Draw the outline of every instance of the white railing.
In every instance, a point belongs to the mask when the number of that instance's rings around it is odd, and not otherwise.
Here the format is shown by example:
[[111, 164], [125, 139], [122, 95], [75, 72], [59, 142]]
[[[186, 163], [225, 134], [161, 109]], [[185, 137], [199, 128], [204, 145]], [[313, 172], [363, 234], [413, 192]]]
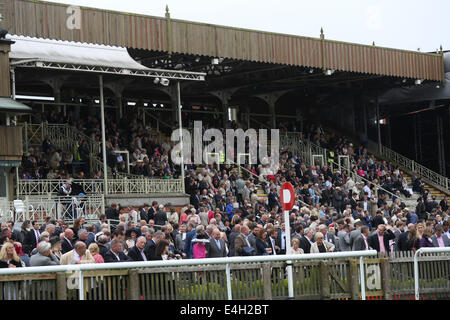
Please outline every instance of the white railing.
[[109, 179], [107, 183], [108, 183], [108, 189], [107, 191], [109, 195], [116, 194], [149, 194], [166, 193], [179, 194], [184, 192], [181, 179]]
[[450, 189], [450, 179], [439, 174], [410, 159], [409, 159], [398, 153], [384, 146], [382, 146], [381, 150], [382, 154], [381, 155], [396, 164], [404, 167], [412, 171], [417, 171], [418, 176], [422, 177], [448, 190]]
[[7, 204], [0, 214], [0, 221], [5, 222], [10, 220], [15, 221], [35, 220], [43, 223], [46, 217], [50, 217], [53, 219], [62, 219], [68, 223], [72, 222], [79, 217], [83, 217], [88, 221], [94, 222], [98, 220], [99, 215], [105, 212], [105, 204], [103, 195], [99, 195], [68, 197], [60, 197], [56, 196], [44, 197], [28, 197], [23, 200], [12, 201]]
[[[123, 178], [119, 179], [108, 179], [108, 195], [121, 194], [147, 194], [170, 193], [184, 193], [181, 179], [146, 179], [142, 178], [136, 179]], [[41, 196], [56, 195], [59, 190], [65, 182], [65, 180], [53, 179], [55, 180], [47, 179], [35, 180], [32, 179], [28, 180], [19, 180], [19, 197], [22, 198], [26, 196]], [[94, 195], [103, 194], [104, 180], [100, 179], [74, 179], [71, 184], [79, 184], [87, 195]]]
[[[414, 255], [414, 274], [415, 296], [415, 300], [419, 300], [420, 296], [419, 295], [419, 258], [421, 254], [434, 253], [450, 253], [450, 247], [436, 247], [434, 248], [421, 248], [416, 251]], [[450, 260], [450, 256], [446, 255], [446, 260]], [[449, 276], [448, 272], [446, 276]]]
[[71, 272], [77, 274], [78, 282], [78, 300], [85, 300], [84, 273], [88, 271], [102, 270], [123, 269], [127, 270], [135, 268], [158, 268], [180, 267], [182, 272], [182, 267], [189, 266], [194, 267], [186, 272], [197, 272], [195, 266], [213, 265], [217, 265], [219, 270], [224, 270], [218, 266], [225, 266], [225, 280], [227, 291], [227, 300], [233, 300], [231, 284], [231, 279], [232, 265], [250, 264], [269, 262], [286, 262], [286, 269], [290, 299], [294, 298], [293, 292], [294, 284], [292, 273], [292, 263], [298, 261], [315, 259], [326, 260], [331, 260], [339, 258], [360, 258], [361, 271], [360, 276], [361, 298], [365, 301], [365, 287], [366, 285], [364, 267], [364, 258], [377, 255], [376, 250], [370, 250], [366, 251], [340, 252], [309, 254], [242, 257], [215, 258], [154, 261], [130, 262], [91, 264], [77, 264], [54, 266], [28, 267], [26, 268], [8, 268], [0, 270], [0, 276], [26, 274], [48, 274], [60, 272], [70, 273]]
[[[55, 195], [66, 181], [67, 180], [55, 179], [40, 179], [38, 180], [30, 179], [28, 180], [19, 180], [19, 197], [28, 196], [32, 196]], [[75, 179], [71, 180], [73, 184], [77, 184], [81, 187], [85, 194], [102, 194], [103, 192], [104, 181], [100, 179]]]

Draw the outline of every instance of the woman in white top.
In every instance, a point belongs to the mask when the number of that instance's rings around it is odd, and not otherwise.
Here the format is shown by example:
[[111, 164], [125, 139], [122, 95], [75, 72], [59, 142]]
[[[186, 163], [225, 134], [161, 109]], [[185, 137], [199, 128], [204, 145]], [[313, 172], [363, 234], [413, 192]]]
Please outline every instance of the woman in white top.
[[324, 237], [323, 233], [319, 232], [315, 233], [315, 238], [316, 242], [314, 242], [311, 246], [310, 253], [318, 253], [333, 252], [335, 248], [335, 245], [323, 239]]

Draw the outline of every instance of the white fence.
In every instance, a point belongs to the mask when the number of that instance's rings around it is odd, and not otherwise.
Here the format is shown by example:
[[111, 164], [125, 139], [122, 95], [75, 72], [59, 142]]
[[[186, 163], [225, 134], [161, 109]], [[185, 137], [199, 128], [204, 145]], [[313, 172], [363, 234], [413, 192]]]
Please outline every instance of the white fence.
[[[155, 194], [164, 193], [179, 194], [184, 192], [181, 179], [124, 179], [107, 179], [108, 189], [108, 195], [123, 194]], [[35, 180], [32, 179], [28, 180], [19, 180], [19, 197], [22, 198], [26, 196], [42, 196], [55, 195], [65, 182], [65, 180], [53, 179], [45, 179]], [[86, 195], [96, 195], [103, 194], [104, 188], [104, 180], [100, 179], [74, 179], [72, 182], [72, 188], [76, 183], [80, 186]]]
[[103, 195], [68, 197], [60, 197], [56, 196], [46, 197], [28, 197], [24, 200], [17, 200], [0, 203], [0, 222], [6, 222], [10, 220], [16, 222], [22, 222], [26, 220], [35, 220], [40, 222], [44, 222], [46, 217], [50, 217], [53, 219], [62, 219], [68, 223], [72, 222], [79, 217], [83, 217], [88, 221], [94, 222], [98, 220], [99, 215], [105, 212], [105, 204]]

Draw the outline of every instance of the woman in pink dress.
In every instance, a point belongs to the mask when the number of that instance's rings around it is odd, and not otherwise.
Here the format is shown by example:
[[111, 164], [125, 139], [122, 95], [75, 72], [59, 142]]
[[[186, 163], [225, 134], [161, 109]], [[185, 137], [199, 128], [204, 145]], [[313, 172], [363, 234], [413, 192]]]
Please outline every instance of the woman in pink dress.
[[91, 243], [88, 248], [88, 249], [92, 255], [95, 261], [95, 263], [104, 263], [104, 259], [103, 258], [99, 253], [99, 248], [97, 244], [93, 243]]

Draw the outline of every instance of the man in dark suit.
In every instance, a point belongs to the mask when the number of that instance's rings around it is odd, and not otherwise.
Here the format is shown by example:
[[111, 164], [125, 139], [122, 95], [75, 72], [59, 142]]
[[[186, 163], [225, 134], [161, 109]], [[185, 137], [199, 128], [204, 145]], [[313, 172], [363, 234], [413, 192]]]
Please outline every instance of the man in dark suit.
[[304, 232], [304, 233], [300, 239], [300, 248], [302, 248], [305, 254], [306, 253], [310, 253], [310, 249], [312, 244], [312, 240], [314, 235], [314, 230], [310, 228], [306, 228]]
[[144, 236], [140, 236], [137, 240], [135, 246], [134, 246], [129, 250], [128, 255], [133, 261], [147, 261], [149, 260], [145, 251], [146, 243], [147, 242], [145, 237]]
[[148, 210], [148, 214], [147, 214], [149, 221], [150, 219], [154, 220], [155, 219], [155, 215], [157, 211], [158, 207], [158, 203], [157, 201], [153, 201], [152, 203], [152, 207]]
[[285, 222], [281, 223], [281, 227], [277, 230], [277, 236], [275, 241], [275, 245], [279, 247], [279, 252], [276, 253], [279, 254], [286, 254], [286, 241], [285, 226]]
[[61, 248], [61, 253], [63, 254], [73, 250], [73, 240], [74, 234], [72, 229], [68, 228], [67, 228], [64, 233], [64, 238], [62, 239]]
[[268, 203], [271, 211], [275, 206], [278, 206], [279, 208], [278, 194], [277, 196], [276, 189], [274, 188], [272, 188], [268, 196]]
[[230, 233], [228, 237], [229, 243], [230, 243], [229, 250], [229, 256], [231, 257], [236, 255], [235, 252], [235, 241], [236, 237], [240, 234], [241, 230], [241, 226], [240, 224], [236, 224]]
[[165, 225], [168, 220], [166, 212], [163, 211], [164, 206], [163, 205], [159, 205], [158, 210], [155, 214], [154, 218], [155, 224], [155, 228], [156, 230], [160, 230], [161, 228], [161, 226]]
[[376, 215], [372, 222], [372, 227], [373, 229], [377, 229], [378, 225], [383, 224], [385, 223], [383, 217], [383, 212], [381, 210], [377, 210]]
[[376, 232], [371, 235], [368, 239], [369, 246], [381, 253], [385, 254], [389, 254], [390, 250], [389, 244], [389, 240], [394, 240], [395, 236], [393, 232], [389, 229], [388, 230], [384, 224], [380, 224], [377, 229]]
[[212, 232], [211, 237], [209, 243], [207, 243], [207, 258], [219, 258], [226, 257], [227, 254], [224, 240], [222, 239], [221, 238], [220, 232], [218, 228], [214, 228]]
[[268, 231], [268, 235], [267, 242], [268, 246], [272, 249], [270, 254], [272, 255], [276, 255], [280, 254], [280, 247], [276, 245], [277, 233], [278, 233], [276, 229], [271, 229]]
[[165, 235], [163, 232], [159, 231], [158, 231], [153, 235], [152, 239], [147, 242], [144, 251], [149, 259], [147, 260], [156, 260], [156, 256], [155, 249], [156, 251], [156, 246], [160, 240], [165, 239]]
[[149, 206], [150, 205], [146, 204], [145, 203], [143, 207], [139, 209], [140, 218], [141, 220], [145, 220], [147, 224], [149, 220], [148, 215]]
[[104, 259], [105, 263], [131, 261], [131, 258], [126, 255], [123, 251], [122, 241], [115, 239], [111, 241], [111, 247], [109, 251], [105, 254], [105, 258]]
[[30, 230], [26, 235], [24, 241], [24, 252], [29, 253], [35, 248], [39, 242], [40, 233], [39, 229], [40, 227], [38, 222], [36, 221], [32, 221], [31, 224], [32, 224], [32, 228]]
[[99, 249], [99, 254], [104, 258], [106, 253], [107, 253], [109, 249], [108, 246], [108, 240], [107, 236], [103, 235], [100, 235], [97, 240], [97, 242]]
[[353, 242], [352, 251], [359, 251], [368, 250], [370, 249], [368, 241], [369, 229], [367, 226], [362, 226], [360, 229], [360, 233]]

